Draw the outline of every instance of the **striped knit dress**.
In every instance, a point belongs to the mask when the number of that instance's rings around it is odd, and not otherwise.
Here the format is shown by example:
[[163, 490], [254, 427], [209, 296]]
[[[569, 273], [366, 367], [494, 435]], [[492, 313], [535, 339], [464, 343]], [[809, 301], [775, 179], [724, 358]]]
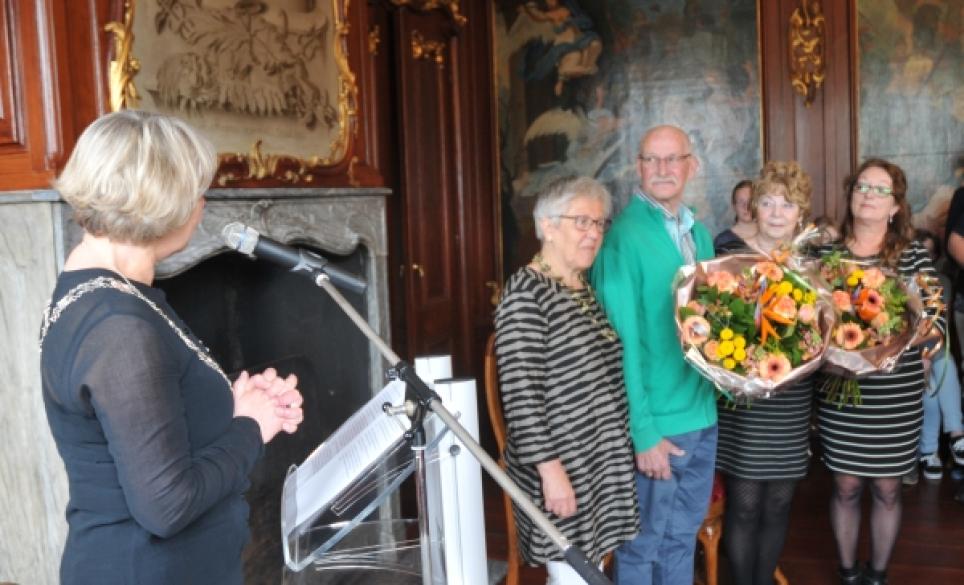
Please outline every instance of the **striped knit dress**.
[[[748, 403], [732, 405], [724, 397], [719, 400], [718, 418], [719, 430], [716, 468], [731, 477], [760, 481], [800, 479], [806, 475], [810, 456], [809, 427], [813, 398], [813, 378], [807, 378], [769, 398], [754, 399]], [[717, 255], [733, 253], [753, 253], [742, 239], [724, 241], [717, 249]]]
[[[818, 423], [824, 461], [829, 469], [835, 472], [867, 477], [897, 477], [909, 473], [916, 463], [922, 420], [922, 395], [926, 382], [920, 351], [916, 346], [903, 354], [892, 373], [867, 376], [859, 380], [862, 404], [858, 406], [848, 404], [838, 408], [837, 404], [829, 402], [823, 392], [818, 393]], [[903, 276], [911, 276], [919, 272], [936, 274], [927, 250], [915, 240], [901, 253], [896, 271]], [[942, 333], [945, 328], [944, 315], [936, 322]], [[856, 259], [871, 262], [879, 261], [878, 256]]]
[[[576, 494], [577, 512], [565, 520], [549, 514], [554, 524], [595, 563], [626, 540], [633, 538], [640, 529], [634, 475], [634, 456], [628, 430], [628, 408], [622, 376], [622, 349], [618, 339], [608, 340], [601, 333], [610, 326], [602, 310], [587, 289], [575, 291], [526, 266], [509, 278], [496, 314], [496, 351], [508, 441], [504, 455], [509, 475], [545, 513], [541, 480], [535, 464], [560, 458]], [[522, 560], [533, 566], [563, 558], [558, 550], [525, 514], [514, 508]]]
[[733, 405], [721, 398], [719, 404], [719, 433], [717, 459], [717, 468], [728, 476], [759, 481], [801, 479], [806, 475], [809, 461], [809, 425], [813, 394], [813, 383], [810, 377], [784, 389], [769, 398], [754, 399], [748, 403]]

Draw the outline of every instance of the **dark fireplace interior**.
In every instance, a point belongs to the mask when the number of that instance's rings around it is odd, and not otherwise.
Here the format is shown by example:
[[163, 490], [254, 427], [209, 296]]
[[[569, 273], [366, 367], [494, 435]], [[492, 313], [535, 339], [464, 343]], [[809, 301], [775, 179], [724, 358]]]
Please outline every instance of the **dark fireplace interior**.
[[[326, 293], [306, 278], [262, 261], [254, 261], [237, 254], [221, 254], [202, 262], [176, 276], [157, 281], [157, 286], [165, 291], [170, 303], [193, 331], [208, 345], [217, 360], [232, 379], [242, 370], [257, 372], [271, 365], [282, 375], [296, 373], [304, 398], [305, 421], [295, 435], [280, 434], [269, 445], [252, 474], [248, 500], [251, 510], [251, 540], [244, 554], [246, 583], [282, 583], [283, 554], [281, 544], [280, 507], [282, 486], [288, 467], [299, 463], [372, 396], [369, 343]], [[366, 276], [367, 256], [361, 247], [347, 257], [325, 254], [335, 265], [356, 275]], [[366, 300], [363, 295], [342, 292], [360, 314], [366, 315]]]

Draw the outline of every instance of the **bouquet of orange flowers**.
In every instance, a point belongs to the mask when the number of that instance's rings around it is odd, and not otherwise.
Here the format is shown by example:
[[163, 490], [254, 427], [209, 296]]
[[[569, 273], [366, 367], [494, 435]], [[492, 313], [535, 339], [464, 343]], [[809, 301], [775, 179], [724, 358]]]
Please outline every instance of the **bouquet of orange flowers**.
[[820, 258], [819, 273], [832, 299], [836, 320], [831, 338], [831, 345], [826, 352], [824, 369], [831, 374], [825, 385], [828, 399], [842, 405], [847, 402], [860, 403], [859, 385], [856, 378], [868, 374], [891, 371], [904, 351], [930, 332], [934, 320], [923, 311], [923, 304], [940, 304], [940, 292], [927, 277], [921, 277], [921, 282], [905, 282], [893, 274], [874, 266], [865, 266], [858, 262], [843, 258], [842, 252], [835, 252]]
[[737, 254], [681, 268], [677, 278], [677, 324], [686, 359], [720, 388], [728, 391], [734, 396], [754, 397], [765, 396], [815, 370], [826, 347], [832, 324], [832, 310], [800, 273], [761, 255]]

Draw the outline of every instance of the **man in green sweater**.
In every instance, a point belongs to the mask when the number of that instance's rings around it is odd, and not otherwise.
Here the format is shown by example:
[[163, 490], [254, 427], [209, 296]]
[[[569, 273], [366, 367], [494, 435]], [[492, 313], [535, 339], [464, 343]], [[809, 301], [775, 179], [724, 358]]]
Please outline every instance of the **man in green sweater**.
[[717, 416], [713, 386], [684, 361], [674, 323], [675, 299], [670, 285], [678, 267], [713, 257], [712, 237], [682, 202], [686, 184], [700, 169], [687, 134], [674, 126], [660, 126], [650, 129], [642, 138], [636, 164], [641, 184], [608, 233], [591, 271], [591, 281], [624, 346], [623, 365], [630, 412], [630, 430], [636, 455], [637, 481], [642, 530], [636, 538], [624, 544], [616, 553], [616, 581], [618, 585], [692, 585], [696, 534], [708, 508], [713, 478], [717, 437]]

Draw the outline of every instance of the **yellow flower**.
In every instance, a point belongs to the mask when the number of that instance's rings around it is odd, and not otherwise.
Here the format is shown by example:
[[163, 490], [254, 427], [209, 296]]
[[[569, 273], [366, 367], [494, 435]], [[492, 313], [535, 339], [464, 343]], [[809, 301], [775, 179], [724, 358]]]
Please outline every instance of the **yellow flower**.
[[721, 357], [726, 357], [731, 355], [734, 350], [734, 346], [733, 342], [729, 340], [725, 340], [720, 343], [717, 349], [717, 355]]
[[719, 335], [720, 339], [724, 341], [732, 339], [734, 336], [733, 330], [727, 327], [722, 330]]
[[859, 279], [855, 276], [853, 274], [847, 278], [846, 283], [848, 286], [853, 287], [857, 286]]
[[862, 278], [864, 274], [864, 270], [858, 268], [852, 272], [851, 275], [852, 276], [858, 279]]
[[738, 362], [741, 362], [745, 360], [747, 356], [745, 350], [741, 348], [738, 348], [733, 351], [732, 358]]
[[795, 288], [792, 292], [793, 299], [798, 302], [800, 302], [801, 301], [803, 297], [803, 293], [799, 288]]
[[786, 295], [790, 294], [793, 289], [793, 285], [790, 282], [784, 281], [778, 285], [777, 291], [779, 295]]
[[723, 360], [723, 365], [727, 370], [731, 370], [735, 368], [736, 364], [735, 360], [731, 358], [727, 358]]
[[804, 296], [805, 301], [807, 304], [811, 304], [815, 303], [816, 299], [816, 292], [814, 291], [808, 291]]
[[741, 349], [745, 348], [746, 344], [746, 339], [742, 336], [736, 336], [733, 340], [734, 347], [737, 349]]

